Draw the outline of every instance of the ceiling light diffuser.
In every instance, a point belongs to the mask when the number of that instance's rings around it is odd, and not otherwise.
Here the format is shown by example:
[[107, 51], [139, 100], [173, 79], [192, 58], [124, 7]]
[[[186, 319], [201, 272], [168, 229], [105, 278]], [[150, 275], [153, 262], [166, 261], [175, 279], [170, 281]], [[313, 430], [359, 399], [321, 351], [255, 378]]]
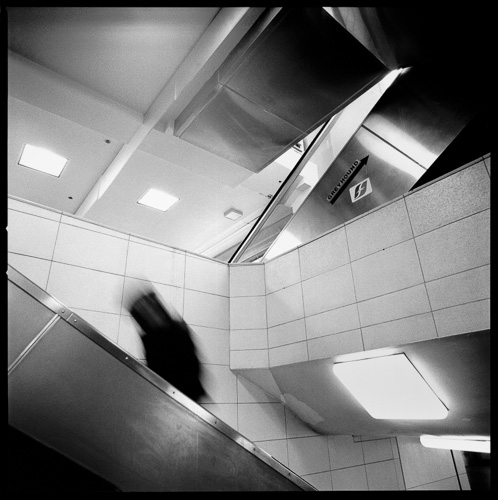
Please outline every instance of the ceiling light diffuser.
[[233, 209], [230, 209], [226, 212], [224, 214], [225, 217], [231, 220], [236, 220], [242, 216], [244, 214], [240, 211], [238, 210], [231, 208]]
[[147, 191], [137, 202], [137, 203], [159, 210], [164, 212], [166, 211], [179, 200], [179, 199], [171, 195], [156, 189], [152, 188]]
[[445, 419], [449, 411], [436, 395], [404, 354], [391, 355], [334, 364], [333, 372], [371, 416], [376, 419]]
[[474, 437], [456, 436], [440, 436], [422, 435], [420, 437], [420, 441], [423, 446], [431, 448], [445, 449], [467, 451], [482, 453], [490, 453], [490, 438], [475, 439]]
[[19, 165], [43, 172], [54, 176], [59, 177], [67, 163], [68, 159], [43, 148], [34, 146], [27, 143], [24, 148], [19, 161]]

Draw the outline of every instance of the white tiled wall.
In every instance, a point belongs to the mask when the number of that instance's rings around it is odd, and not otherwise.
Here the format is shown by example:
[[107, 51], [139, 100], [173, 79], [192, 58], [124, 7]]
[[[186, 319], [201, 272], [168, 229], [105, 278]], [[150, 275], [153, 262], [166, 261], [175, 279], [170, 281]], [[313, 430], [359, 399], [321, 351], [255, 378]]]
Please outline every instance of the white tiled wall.
[[203, 368], [203, 381], [208, 394], [200, 404], [314, 485], [323, 490], [375, 490], [468, 488], [465, 470], [461, 465], [457, 473], [446, 455], [428, 451], [412, 438], [354, 438], [350, 436], [319, 436], [300, 421], [282, 402], [237, 374], [235, 370], [268, 369], [274, 366], [429, 338], [457, 334], [489, 327], [489, 263], [489, 161], [483, 161], [360, 217], [311, 242], [265, 264], [229, 266], [14, 199], [9, 199], [9, 263], [63, 302], [132, 355], [143, 360], [145, 355], [135, 324], [123, 306], [130, 289], [145, 280], [150, 280], [171, 309], [183, 316], [192, 329]]
[[[476, 162], [356, 218], [309, 243], [267, 262], [264, 267], [269, 360], [270, 367], [353, 352], [402, 344], [490, 328], [490, 181], [486, 159]], [[264, 349], [263, 343], [246, 336], [248, 348], [241, 342], [242, 336], [234, 333], [233, 326], [238, 327], [243, 310], [254, 311], [250, 303], [237, 303], [239, 292], [233, 303], [232, 334], [238, 351], [249, 349]], [[250, 274], [250, 269], [234, 267], [235, 272]], [[231, 287], [236, 290], [239, 286], [234, 273]], [[258, 293], [251, 292], [261, 298], [261, 285]], [[243, 356], [237, 352], [236, 359], [241, 360]]]

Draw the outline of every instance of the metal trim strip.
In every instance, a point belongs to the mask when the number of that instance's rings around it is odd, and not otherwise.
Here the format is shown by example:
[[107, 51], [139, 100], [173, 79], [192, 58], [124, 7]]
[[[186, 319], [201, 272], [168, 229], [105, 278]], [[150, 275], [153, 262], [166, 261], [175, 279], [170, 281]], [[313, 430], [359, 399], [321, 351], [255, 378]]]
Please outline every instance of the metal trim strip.
[[[317, 491], [314, 487], [266, 452], [250, 441], [230, 426], [186, 396], [139, 361], [105, 336], [83, 319], [28, 279], [9, 265], [8, 270], [8, 279], [31, 296], [53, 310], [56, 314], [43, 331], [35, 338], [39, 339], [61, 318], [124, 364], [151, 383], [177, 402], [192, 412], [199, 418], [212, 426], [278, 472], [306, 491]], [[35, 340], [30, 344], [34, 345]]]

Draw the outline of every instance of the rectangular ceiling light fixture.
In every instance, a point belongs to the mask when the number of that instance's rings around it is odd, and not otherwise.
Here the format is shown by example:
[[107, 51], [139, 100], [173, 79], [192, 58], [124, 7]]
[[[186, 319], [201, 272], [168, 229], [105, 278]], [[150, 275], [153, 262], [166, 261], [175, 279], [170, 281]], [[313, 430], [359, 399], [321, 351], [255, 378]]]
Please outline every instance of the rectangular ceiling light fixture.
[[474, 437], [458, 436], [444, 436], [420, 435], [420, 441], [423, 446], [431, 448], [445, 449], [467, 451], [481, 453], [490, 453], [490, 439], [489, 437], [478, 439]]
[[373, 418], [378, 419], [445, 419], [449, 411], [436, 395], [404, 354], [397, 354], [386, 356], [371, 358], [348, 362], [335, 363], [332, 370], [351, 393]]
[[243, 214], [244, 213], [240, 211], [232, 208], [225, 212], [224, 215], [225, 217], [231, 220], [236, 220], [242, 216]]
[[165, 212], [175, 204], [179, 199], [171, 195], [156, 189], [152, 188], [147, 191], [137, 202], [137, 203]]
[[43, 172], [54, 176], [59, 177], [68, 161], [68, 159], [63, 157], [43, 148], [34, 146], [27, 143], [24, 148], [19, 161], [19, 165]]

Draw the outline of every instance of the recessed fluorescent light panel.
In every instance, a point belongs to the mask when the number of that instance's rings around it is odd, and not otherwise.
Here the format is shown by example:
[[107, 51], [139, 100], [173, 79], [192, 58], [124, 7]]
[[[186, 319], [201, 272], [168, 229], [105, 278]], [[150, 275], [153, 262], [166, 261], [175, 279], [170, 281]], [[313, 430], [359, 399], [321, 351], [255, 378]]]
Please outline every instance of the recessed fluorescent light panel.
[[420, 441], [423, 446], [431, 448], [445, 449], [466, 451], [482, 453], [490, 453], [490, 439], [488, 438], [477, 439], [472, 437], [460, 436], [440, 436], [422, 435], [420, 437]]
[[27, 143], [24, 148], [19, 161], [19, 165], [43, 172], [58, 177], [61, 175], [62, 171], [67, 163], [68, 159], [54, 153], [43, 148], [34, 146]]
[[153, 188], [147, 191], [137, 202], [137, 203], [159, 210], [164, 212], [168, 210], [171, 206], [175, 204], [179, 199], [171, 195]]
[[376, 419], [445, 419], [449, 411], [436, 395], [404, 354], [386, 356], [333, 364], [333, 372], [371, 416]]
[[244, 214], [240, 211], [238, 210], [231, 208], [233, 209], [230, 209], [226, 212], [224, 214], [225, 217], [231, 220], [236, 220], [242, 216]]

